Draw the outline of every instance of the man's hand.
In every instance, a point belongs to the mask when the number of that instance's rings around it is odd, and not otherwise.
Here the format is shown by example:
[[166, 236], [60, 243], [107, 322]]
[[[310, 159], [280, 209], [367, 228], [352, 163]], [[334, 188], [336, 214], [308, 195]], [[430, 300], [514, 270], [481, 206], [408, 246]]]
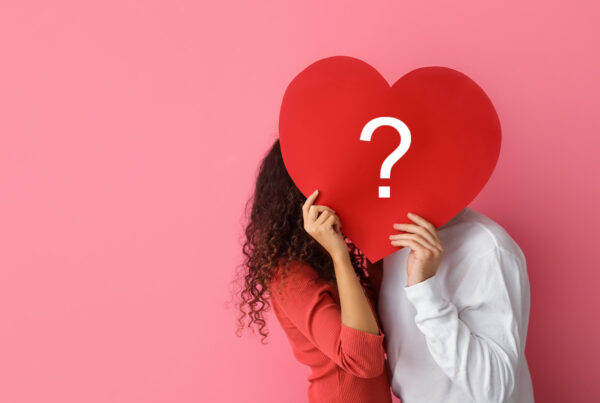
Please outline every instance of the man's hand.
[[402, 234], [394, 234], [389, 237], [391, 241], [392, 245], [408, 247], [411, 249], [407, 262], [407, 285], [410, 286], [423, 281], [435, 275], [443, 254], [444, 249], [435, 227], [425, 219], [412, 213], [408, 213], [408, 217], [416, 224], [393, 224], [394, 229], [406, 232]]

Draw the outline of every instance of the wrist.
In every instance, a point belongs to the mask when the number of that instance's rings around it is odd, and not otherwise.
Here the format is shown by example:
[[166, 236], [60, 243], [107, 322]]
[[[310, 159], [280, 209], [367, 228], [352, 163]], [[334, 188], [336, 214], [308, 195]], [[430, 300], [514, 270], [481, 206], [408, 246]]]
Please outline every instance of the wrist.
[[337, 264], [349, 263], [350, 262], [350, 258], [349, 253], [346, 249], [345, 251], [339, 251], [331, 254], [332, 259], [334, 263], [334, 265]]
[[407, 286], [411, 286], [417, 284], [426, 280], [433, 276], [436, 273], [430, 274], [420, 273], [416, 273], [407, 277]]

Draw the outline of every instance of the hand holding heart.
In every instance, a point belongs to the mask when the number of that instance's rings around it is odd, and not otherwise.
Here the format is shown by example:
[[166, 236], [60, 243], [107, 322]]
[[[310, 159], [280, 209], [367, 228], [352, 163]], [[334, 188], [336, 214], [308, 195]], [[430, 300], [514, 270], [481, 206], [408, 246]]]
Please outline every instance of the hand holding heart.
[[306, 200], [302, 208], [303, 214], [304, 228], [320, 245], [324, 247], [334, 260], [339, 258], [343, 258], [349, 256], [348, 248], [341, 230], [341, 223], [334, 210], [326, 206], [313, 204], [318, 195], [318, 190], [315, 190]]
[[[389, 237], [393, 246], [410, 247], [410, 251], [407, 262], [407, 285], [410, 286], [423, 281], [435, 275], [443, 254], [444, 249], [435, 227], [430, 222], [415, 214], [408, 213], [408, 217], [416, 224], [393, 224], [394, 229], [406, 232], [402, 234], [394, 234]], [[302, 207], [303, 214], [304, 228], [320, 245], [324, 247], [334, 260], [346, 257], [349, 252], [341, 230], [341, 222], [334, 210], [327, 206], [313, 204], [319, 193], [316, 189], [306, 200]]]
[[435, 227], [430, 222], [419, 216], [408, 212], [408, 217], [417, 224], [393, 224], [394, 229], [405, 231], [405, 234], [396, 234], [390, 235], [391, 244], [395, 246], [409, 247], [411, 250], [407, 260], [407, 285], [410, 286], [421, 282], [435, 275], [443, 254], [444, 249]]

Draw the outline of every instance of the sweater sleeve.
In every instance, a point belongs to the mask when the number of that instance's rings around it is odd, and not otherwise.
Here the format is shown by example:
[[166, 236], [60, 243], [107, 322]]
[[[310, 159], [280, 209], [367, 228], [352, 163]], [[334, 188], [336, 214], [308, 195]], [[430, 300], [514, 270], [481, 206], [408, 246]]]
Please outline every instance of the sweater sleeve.
[[529, 288], [523, 261], [511, 253], [498, 247], [465, 263], [469, 265], [465, 277], [456, 292], [454, 299], [461, 298], [459, 307], [442, 297], [438, 276], [434, 276], [420, 283], [405, 287], [406, 295], [416, 310], [415, 323], [425, 337], [428, 348], [434, 360], [452, 381], [459, 386], [476, 402], [505, 402], [514, 390], [518, 358], [523, 353], [527, 320], [524, 316], [523, 304], [528, 302]]
[[322, 281], [317, 283], [313, 280], [318, 276], [310, 266], [302, 264], [296, 264], [290, 267], [290, 273], [286, 279], [285, 287], [281, 287], [280, 281], [273, 281], [271, 297], [277, 308], [282, 311], [292, 323], [312, 344], [344, 370], [358, 377], [365, 378], [372, 378], [380, 375], [384, 370], [385, 361], [383, 343], [384, 334], [380, 329], [377, 335], [349, 327], [341, 322], [341, 308], [333, 296], [335, 291], [332, 285]]

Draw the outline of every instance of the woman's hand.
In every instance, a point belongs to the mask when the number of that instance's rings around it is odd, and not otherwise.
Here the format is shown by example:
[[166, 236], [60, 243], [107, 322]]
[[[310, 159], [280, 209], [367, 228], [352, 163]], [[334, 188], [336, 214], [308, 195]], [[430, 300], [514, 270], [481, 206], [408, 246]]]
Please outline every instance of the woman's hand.
[[349, 257], [348, 247], [341, 232], [341, 223], [334, 210], [324, 205], [314, 205], [313, 203], [318, 195], [318, 190], [315, 190], [306, 200], [302, 208], [303, 212], [304, 228], [318, 243], [326, 249], [333, 259]]
[[443, 254], [444, 249], [435, 227], [425, 219], [412, 213], [408, 213], [408, 217], [417, 224], [393, 224], [394, 229], [404, 231], [408, 233], [390, 235], [391, 245], [409, 247], [411, 250], [407, 262], [407, 285], [410, 286], [423, 281], [435, 275]]

